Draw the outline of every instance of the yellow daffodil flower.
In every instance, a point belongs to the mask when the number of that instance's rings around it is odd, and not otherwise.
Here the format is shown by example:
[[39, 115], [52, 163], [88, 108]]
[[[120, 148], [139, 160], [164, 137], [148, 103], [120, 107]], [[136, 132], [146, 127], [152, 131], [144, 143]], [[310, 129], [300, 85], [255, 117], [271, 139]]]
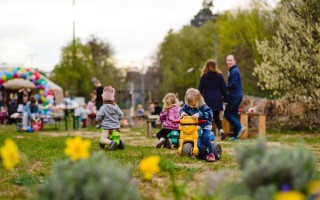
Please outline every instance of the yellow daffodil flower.
[[140, 164], [140, 169], [143, 173], [144, 171], [144, 178], [147, 180], [151, 180], [151, 179], [153, 175], [154, 174], [160, 171], [159, 165], [160, 157], [158, 156], [150, 156], [150, 157], [143, 159]]
[[20, 162], [20, 156], [19, 152], [18, 147], [14, 141], [10, 139], [6, 139], [5, 142], [4, 146], [0, 148], [0, 154], [3, 160], [3, 164], [6, 169], [11, 170]]
[[308, 185], [307, 190], [309, 195], [310, 194], [318, 194], [319, 196], [320, 192], [320, 181], [318, 180], [312, 180]]
[[291, 190], [290, 191], [280, 192], [278, 192], [274, 195], [273, 200], [305, 200], [305, 196], [301, 193], [299, 191]]
[[89, 140], [84, 140], [80, 137], [78, 136], [74, 138], [69, 138], [66, 140], [66, 144], [67, 146], [64, 152], [65, 154], [71, 158], [71, 160], [75, 161], [81, 159], [85, 159], [89, 157], [89, 150], [91, 143], [91, 141]]

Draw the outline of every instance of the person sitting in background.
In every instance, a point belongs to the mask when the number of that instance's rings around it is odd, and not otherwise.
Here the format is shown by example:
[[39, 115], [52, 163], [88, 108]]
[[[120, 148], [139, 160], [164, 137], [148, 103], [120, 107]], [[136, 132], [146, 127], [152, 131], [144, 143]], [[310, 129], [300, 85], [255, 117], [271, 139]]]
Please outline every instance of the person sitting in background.
[[0, 115], [0, 124], [6, 124], [7, 123], [7, 119], [8, 115], [7, 111], [5, 107], [1, 106]]
[[23, 88], [18, 91], [18, 97], [17, 104], [18, 102], [17, 112], [22, 113], [23, 111], [25, 106], [30, 99], [31, 94], [31, 90], [29, 89]]
[[8, 109], [8, 113], [9, 117], [8, 124], [12, 124], [16, 123], [16, 119], [11, 117], [13, 114], [17, 112], [17, 100], [15, 99], [10, 99], [9, 102]]
[[[156, 100], [154, 102], [154, 112], [150, 113], [153, 115], [160, 115], [161, 111], [162, 113], [162, 108], [159, 104], [159, 102], [160, 101]], [[156, 122], [154, 122], [156, 121], [152, 122], [152, 127], [155, 128], [156, 126]]]
[[137, 116], [139, 120], [142, 120], [145, 113], [145, 112], [143, 108], [142, 104], [138, 104], [137, 109]]
[[24, 107], [23, 114], [23, 126], [27, 126], [31, 125], [31, 121], [34, 120], [35, 120], [35, 118], [39, 116], [39, 106], [38, 106], [36, 98], [33, 95], [32, 97], [31, 95], [30, 100]]

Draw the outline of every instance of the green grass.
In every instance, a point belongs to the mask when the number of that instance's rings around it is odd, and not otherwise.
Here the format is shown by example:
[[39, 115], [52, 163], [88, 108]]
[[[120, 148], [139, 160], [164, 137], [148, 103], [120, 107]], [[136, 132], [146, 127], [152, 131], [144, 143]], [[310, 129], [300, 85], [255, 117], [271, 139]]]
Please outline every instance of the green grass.
[[[183, 180], [187, 174], [194, 174], [195, 178], [199, 175], [205, 175], [209, 173], [213, 173], [221, 169], [228, 169], [235, 170], [239, 168], [234, 156], [234, 152], [233, 147], [237, 144], [245, 144], [253, 142], [254, 139], [234, 143], [228, 142], [221, 143], [223, 151], [222, 160], [212, 163], [208, 163], [204, 161], [183, 157], [177, 156], [177, 150], [171, 149], [159, 149], [152, 147], [148, 142], [154, 143], [158, 140], [154, 137], [151, 140], [146, 137], [146, 132], [145, 127], [129, 129], [129, 132], [123, 133], [133, 137], [135, 140], [146, 141], [146, 145], [139, 146], [126, 143], [126, 148], [121, 151], [105, 151], [106, 157], [118, 160], [121, 166], [130, 166], [132, 170], [133, 179], [138, 180], [138, 186], [141, 193], [145, 199], [153, 198], [153, 192], [156, 191], [164, 199], [173, 197], [167, 182], [169, 181], [169, 172], [172, 168], [178, 179]], [[38, 185], [42, 183], [50, 173], [54, 163], [60, 160], [68, 158], [64, 154], [66, 136], [54, 137], [43, 135], [41, 131], [36, 133], [16, 132], [16, 126], [0, 126], [0, 146], [2, 146], [6, 138], [11, 138], [16, 142], [23, 157], [21, 163], [12, 171], [6, 171], [3, 167], [1, 161], [0, 172], [0, 199], [34, 199], [38, 189]], [[278, 142], [282, 144], [293, 146], [302, 144], [313, 150], [317, 158], [320, 156], [320, 149], [317, 144], [319, 144], [320, 140], [319, 134], [296, 134], [272, 133], [268, 135], [268, 141], [274, 142]], [[156, 175], [158, 181], [148, 182], [143, 181], [143, 175], [139, 170], [139, 165], [142, 159], [152, 155], [159, 155], [161, 159], [160, 162], [161, 172]], [[54, 124], [47, 124], [43, 131], [65, 133], [63, 123], [62, 123], [59, 131], [54, 129]], [[92, 138], [91, 152], [99, 151], [99, 138]], [[90, 125], [86, 130], [82, 130], [82, 132], [89, 131], [99, 131]], [[317, 160], [317, 167], [319, 172], [320, 162]], [[153, 135], [160, 129], [153, 129]], [[159, 191], [158, 186], [165, 187]], [[68, 133], [73, 133], [69, 129]], [[191, 181], [197, 182], [197, 179]], [[68, 124], [70, 128], [71, 122]], [[160, 184], [164, 182], [167, 184]]]

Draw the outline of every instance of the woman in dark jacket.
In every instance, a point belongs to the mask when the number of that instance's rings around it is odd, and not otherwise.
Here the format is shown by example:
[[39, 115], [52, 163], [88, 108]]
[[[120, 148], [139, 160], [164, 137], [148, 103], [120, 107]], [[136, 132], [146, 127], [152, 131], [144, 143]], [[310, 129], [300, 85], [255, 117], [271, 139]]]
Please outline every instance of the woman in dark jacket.
[[213, 114], [213, 119], [215, 123], [218, 128], [221, 135], [221, 139], [224, 140], [225, 138], [224, 130], [222, 128], [222, 123], [220, 117], [219, 118], [220, 111], [223, 111], [223, 102], [227, 102], [227, 93], [226, 84], [222, 75], [222, 73], [218, 68], [215, 61], [210, 59], [206, 63], [203, 67], [201, 73], [201, 77], [199, 86], [199, 90], [203, 96], [207, 105], [212, 109], [214, 116]]

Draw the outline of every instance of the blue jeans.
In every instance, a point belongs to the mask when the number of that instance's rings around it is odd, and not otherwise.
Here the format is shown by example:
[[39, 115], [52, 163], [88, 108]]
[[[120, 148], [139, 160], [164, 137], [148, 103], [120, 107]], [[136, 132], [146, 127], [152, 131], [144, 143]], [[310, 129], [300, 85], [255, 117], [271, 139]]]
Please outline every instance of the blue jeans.
[[[199, 153], [204, 154], [205, 152], [205, 150], [203, 146], [204, 145], [209, 148], [209, 153], [213, 153], [214, 152], [213, 149], [211, 142], [210, 136], [211, 130], [206, 129], [202, 129], [202, 133], [201, 137], [199, 134], [198, 143]], [[201, 131], [200, 129], [199, 131]]]
[[241, 125], [238, 116], [238, 112], [243, 96], [228, 96], [228, 103], [225, 110], [224, 115], [226, 118], [230, 123], [233, 129], [233, 137], [235, 137], [236, 138], [241, 128]]

